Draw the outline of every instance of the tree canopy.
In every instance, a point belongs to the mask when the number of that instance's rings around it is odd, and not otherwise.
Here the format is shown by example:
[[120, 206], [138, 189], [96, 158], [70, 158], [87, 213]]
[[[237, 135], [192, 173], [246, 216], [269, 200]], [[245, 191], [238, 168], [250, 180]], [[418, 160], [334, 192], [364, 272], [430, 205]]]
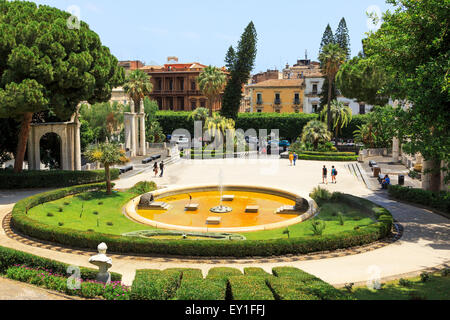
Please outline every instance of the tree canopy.
[[135, 109], [134, 111], [140, 112], [139, 107], [140, 109], [140, 102], [146, 97], [150, 95], [153, 89], [153, 86], [151, 82], [151, 77], [142, 70], [133, 70], [126, 78], [124, 87], [123, 88], [130, 98], [134, 103]]
[[75, 112], [78, 104], [82, 101], [87, 101], [92, 104], [109, 100], [112, 88], [122, 83], [124, 73], [117, 60], [101, 42], [99, 37], [95, 32], [91, 31], [86, 23], [80, 22], [80, 29], [69, 29], [67, 25], [70, 14], [58, 9], [25, 1], [12, 1], [0, 0], [0, 117], [17, 119], [21, 124], [16, 155], [15, 171], [21, 171], [31, 122], [33, 114], [41, 111], [50, 110], [61, 120], [68, 120]]

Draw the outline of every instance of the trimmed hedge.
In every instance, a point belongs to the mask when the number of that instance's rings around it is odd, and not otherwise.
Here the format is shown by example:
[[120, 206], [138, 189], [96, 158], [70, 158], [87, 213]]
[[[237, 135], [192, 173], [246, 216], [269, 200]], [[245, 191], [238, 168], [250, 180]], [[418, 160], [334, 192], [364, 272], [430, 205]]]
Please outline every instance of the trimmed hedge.
[[177, 270], [167, 270], [163, 271], [157, 270], [137, 270], [136, 273], [135, 279], [132, 284], [130, 298], [133, 300], [169, 300], [174, 296], [180, 284], [182, 272]]
[[436, 193], [420, 189], [411, 188], [395, 185], [390, 185], [388, 190], [389, 194], [392, 198], [422, 205], [437, 209], [446, 213], [450, 213], [450, 192], [444, 192]]
[[[236, 129], [241, 129], [245, 131], [249, 129], [255, 129], [257, 132], [261, 129], [267, 129], [269, 134], [271, 129], [279, 129], [281, 137], [294, 141], [301, 135], [303, 128], [309, 121], [318, 119], [318, 114], [290, 113], [239, 113], [236, 122]], [[193, 138], [194, 130], [194, 121], [188, 119], [190, 112], [170, 111], [159, 111], [156, 115], [157, 119], [161, 125], [165, 134], [171, 134], [177, 129], [187, 129]], [[343, 129], [340, 138], [347, 139], [353, 139], [353, 132], [357, 130], [357, 126], [364, 124], [367, 120], [367, 116], [363, 115], [354, 115], [349, 125]]]
[[326, 152], [308, 151], [301, 151], [301, 154], [307, 155], [320, 156], [324, 156], [343, 157], [352, 157], [357, 155], [353, 152]]
[[359, 157], [360, 156], [323, 156], [315, 155], [303, 154], [303, 153], [298, 155], [298, 159], [301, 160], [322, 161], [327, 161], [346, 162], [350, 162], [357, 161]]
[[357, 206], [370, 213], [378, 219], [376, 223], [354, 230], [342, 232], [330, 235], [301, 237], [302, 238], [263, 240], [227, 241], [217, 241], [211, 240], [197, 241], [175, 240], [159, 240], [140, 238], [134, 238], [84, 231], [80, 231], [51, 226], [32, 219], [27, 216], [27, 211], [37, 205], [62, 198], [71, 195], [88, 191], [95, 191], [105, 187], [102, 183], [92, 185], [78, 186], [49, 192], [23, 199], [16, 204], [13, 210], [11, 223], [14, 229], [31, 237], [74, 247], [96, 249], [99, 243], [104, 242], [108, 245], [110, 252], [129, 254], [129, 253], [193, 256], [245, 257], [252, 256], [277, 256], [289, 254], [306, 254], [314, 252], [342, 249], [368, 244], [388, 236], [392, 229], [393, 219], [389, 211], [369, 201], [348, 195], [337, 193], [333, 195], [333, 201], [343, 201], [352, 206]]
[[271, 275], [265, 271], [261, 268], [250, 267], [248, 268], [244, 268], [244, 275], [249, 276], [261, 276], [266, 277]]
[[181, 300], [185, 301], [190, 300], [204, 300], [208, 301], [217, 300], [226, 300], [227, 284], [222, 281], [218, 281], [202, 279], [200, 280], [190, 280], [182, 281], [180, 288], [176, 291], [175, 300]]
[[317, 300], [321, 300], [320, 298], [312, 294], [308, 294], [299, 290], [295, 286], [296, 282], [292, 279], [286, 278], [277, 278], [273, 277], [267, 281], [269, 286], [273, 293], [276, 300], [292, 300], [296, 301], [303, 300], [301, 301]]
[[[61, 274], [67, 274], [67, 268], [71, 265], [23, 252], [3, 247], [0, 246], [0, 274], [5, 274], [8, 269], [16, 265], [25, 265], [31, 268], [39, 268], [52, 270], [53, 272]], [[80, 270], [82, 278], [86, 280], [95, 280], [97, 275], [98, 271], [93, 269], [81, 267]], [[122, 275], [115, 273], [111, 273], [111, 281], [121, 281]]]
[[[0, 189], [16, 189], [39, 188], [56, 188], [95, 183], [105, 181], [105, 174], [104, 170], [84, 171], [64, 171], [60, 170], [44, 171], [24, 171], [20, 173], [15, 173], [11, 170], [7, 169], [8, 170], [0, 170]], [[111, 169], [111, 179], [114, 180], [118, 179], [120, 174], [119, 169]]]
[[250, 301], [259, 300], [275, 300], [275, 299], [271, 291], [267, 286], [266, 281], [264, 277], [250, 276], [236, 276], [234, 277], [230, 277], [229, 280], [230, 289], [232, 294], [232, 300]]

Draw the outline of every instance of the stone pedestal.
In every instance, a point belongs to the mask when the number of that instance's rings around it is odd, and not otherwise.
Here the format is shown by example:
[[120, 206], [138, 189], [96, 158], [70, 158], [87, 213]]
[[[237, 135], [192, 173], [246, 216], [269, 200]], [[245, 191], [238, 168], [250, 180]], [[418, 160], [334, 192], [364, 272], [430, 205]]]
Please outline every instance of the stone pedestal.
[[99, 254], [92, 257], [89, 260], [90, 263], [97, 266], [99, 268], [99, 272], [97, 275], [96, 280], [100, 282], [106, 283], [110, 283], [111, 281], [111, 276], [109, 272], [108, 271], [112, 266], [112, 259], [106, 256], [107, 247], [105, 243], [101, 243], [98, 247], [98, 250]]
[[400, 142], [398, 138], [394, 138], [393, 141], [393, 152], [392, 161], [393, 163], [397, 163], [399, 162], [400, 152]]

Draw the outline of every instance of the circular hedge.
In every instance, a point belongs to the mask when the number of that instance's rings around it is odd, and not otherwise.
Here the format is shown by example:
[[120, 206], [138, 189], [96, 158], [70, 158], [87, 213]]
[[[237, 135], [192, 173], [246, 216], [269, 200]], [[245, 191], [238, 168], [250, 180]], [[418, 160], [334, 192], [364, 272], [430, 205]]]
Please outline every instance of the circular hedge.
[[39, 222], [30, 218], [27, 214], [28, 210], [43, 203], [60, 199], [75, 194], [91, 191], [97, 191], [104, 188], [105, 184], [92, 184], [94, 185], [77, 186], [43, 193], [19, 201], [13, 209], [11, 223], [15, 230], [28, 236], [38, 239], [78, 248], [91, 249], [95, 250], [100, 242], [106, 242], [110, 252], [121, 254], [150, 254], [190, 256], [240, 257], [261, 256], [277, 256], [289, 254], [300, 254], [349, 248], [368, 244], [384, 238], [390, 234], [393, 224], [393, 218], [389, 211], [367, 200], [345, 194], [335, 193], [333, 197], [333, 201], [339, 201], [358, 208], [376, 217], [378, 221], [368, 226], [362, 227], [356, 230], [342, 232], [331, 235], [311, 236], [299, 238], [264, 240], [225, 241], [206, 240], [202, 241], [188, 240], [158, 240], [134, 238], [54, 227]]

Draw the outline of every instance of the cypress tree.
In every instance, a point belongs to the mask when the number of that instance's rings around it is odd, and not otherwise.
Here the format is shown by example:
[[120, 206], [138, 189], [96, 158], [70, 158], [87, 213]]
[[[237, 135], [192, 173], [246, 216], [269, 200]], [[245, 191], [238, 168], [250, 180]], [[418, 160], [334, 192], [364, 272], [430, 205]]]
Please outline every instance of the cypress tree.
[[254, 67], [257, 50], [256, 46], [257, 40], [257, 34], [253, 22], [250, 22], [242, 35], [238, 44], [237, 53], [231, 46], [228, 50], [225, 60], [227, 67], [230, 72], [230, 78], [225, 89], [222, 102], [222, 108], [221, 112], [222, 116], [236, 120], [239, 111], [242, 94], [242, 88], [247, 82]]
[[322, 48], [327, 45], [331, 43], [336, 43], [335, 38], [333, 34], [333, 32], [329, 24], [328, 24], [324, 32], [321, 43], [320, 48], [320, 52], [322, 52]]
[[351, 56], [350, 40], [349, 31], [346, 22], [345, 18], [342, 18], [340, 22], [337, 30], [335, 36], [335, 40], [338, 45], [346, 52], [347, 56], [347, 60], [349, 60]]

